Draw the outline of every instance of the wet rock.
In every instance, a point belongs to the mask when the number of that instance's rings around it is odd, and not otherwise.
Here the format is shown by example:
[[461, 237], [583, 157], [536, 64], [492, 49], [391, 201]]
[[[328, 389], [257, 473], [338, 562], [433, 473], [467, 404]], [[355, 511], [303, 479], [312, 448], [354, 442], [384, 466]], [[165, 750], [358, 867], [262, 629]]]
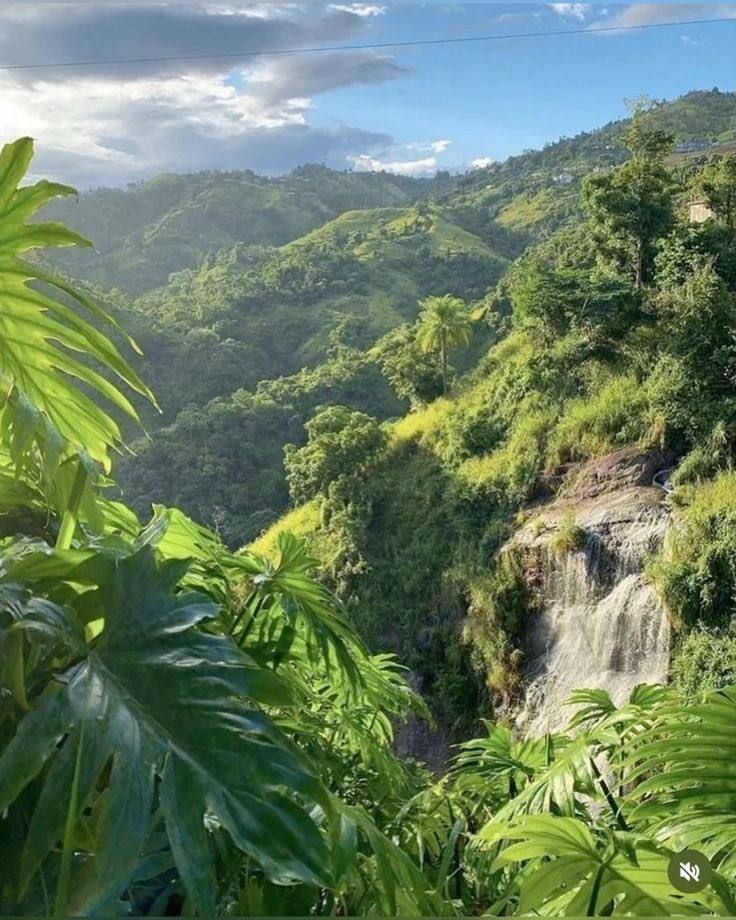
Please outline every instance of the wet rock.
[[674, 461], [674, 454], [656, 449], [642, 450], [631, 446], [613, 452], [605, 457], [568, 470], [560, 489], [560, 495], [578, 498], [594, 497], [603, 493], [615, 491], [628, 487], [648, 487], [652, 485], [653, 478], [656, 473], [672, 465]]
[[[395, 726], [394, 749], [399, 756], [412, 758], [424, 763], [431, 772], [439, 776], [445, 772], [450, 762], [450, 737], [448, 727], [442, 718], [436, 718], [433, 723], [413, 715]], [[409, 672], [408, 681], [413, 690], [421, 694], [422, 690], [422, 677], [414, 672]]]
[[[626, 449], [567, 473], [563, 488], [554, 500], [537, 506], [529, 519], [506, 547], [519, 555], [524, 577], [536, 599], [538, 612], [529, 616], [524, 647], [525, 695], [516, 720], [518, 729], [530, 735], [561, 729], [571, 714], [564, 704], [573, 688], [592, 687], [607, 689], [619, 703], [637, 683], [666, 681], [669, 662], [670, 625], [663, 606], [646, 576], [647, 561], [662, 545], [669, 516], [664, 490], [651, 485], [653, 474], [673, 463], [671, 457], [661, 452]], [[583, 533], [583, 544], [569, 552], [558, 548], [554, 541], [563, 520], [573, 520]]]

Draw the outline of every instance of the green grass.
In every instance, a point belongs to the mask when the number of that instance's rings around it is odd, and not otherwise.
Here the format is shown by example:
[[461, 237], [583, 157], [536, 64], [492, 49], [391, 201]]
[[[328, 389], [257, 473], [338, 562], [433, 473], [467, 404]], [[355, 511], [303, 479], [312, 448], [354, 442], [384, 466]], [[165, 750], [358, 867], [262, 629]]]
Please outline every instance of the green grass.
[[575, 206], [578, 191], [575, 187], [559, 186], [549, 186], [535, 193], [526, 192], [515, 197], [501, 209], [497, 217], [498, 222], [506, 228], [517, 231], [531, 231], [546, 223], [561, 217], [563, 213], [569, 212], [571, 206]]
[[645, 440], [649, 431], [648, 402], [645, 391], [637, 380], [628, 375], [616, 375], [589, 396], [574, 399], [568, 403], [552, 434], [548, 447], [547, 460], [549, 466], [601, 456], [622, 445], [640, 443]]
[[308, 539], [313, 538], [319, 528], [321, 520], [321, 514], [318, 500], [314, 500], [287, 512], [247, 547], [257, 554], [273, 559], [277, 553], [277, 541], [280, 533], [287, 532]]
[[736, 612], [736, 472], [723, 472], [711, 481], [690, 489], [681, 499], [687, 500], [687, 505], [677, 515], [670, 529], [663, 553], [652, 566], [652, 576], [677, 626], [693, 627], [699, 623], [715, 627], [726, 627]]
[[549, 542], [550, 549], [558, 557], [563, 557], [584, 547], [586, 537], [585, 530], [577, 522], [574, 512], [569, 508], [563, 515]]
[[545, 440], [556, 418], [553, 411], [539, 411], [520, 416], [507, 442], [500, 448], [480, 457], [473, 457], [461, 463], [458, 469], [458, 477], [476, 494], [491, 494], [498, 502], [516, 504], [522, 502], [532, 496], [543, 464]]
[[395, 422], [388, 423], [390, 441], [397, 445], [412, 441], [428, 440], [441, 429], [442, 424], [453, 404], [451, 399], [439, 398], [424, 408], [410, 413]]

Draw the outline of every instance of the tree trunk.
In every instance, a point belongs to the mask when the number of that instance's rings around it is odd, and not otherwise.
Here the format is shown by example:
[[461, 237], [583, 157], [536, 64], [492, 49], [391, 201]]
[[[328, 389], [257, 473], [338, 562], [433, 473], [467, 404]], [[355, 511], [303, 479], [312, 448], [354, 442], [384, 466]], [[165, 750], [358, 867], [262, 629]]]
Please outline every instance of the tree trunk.
[[446, 395], [447, 391], [447, 350], [445, 337], [443, 334], [441, 342], [441, 353], [442, 373], [443, 395]]
[[641, 289], [643, 287], [644, 279], [644, 247], [642, 239], [638, 237], [636, 244], [636, 255], [635, 278], [635, 285], [637, 289]]

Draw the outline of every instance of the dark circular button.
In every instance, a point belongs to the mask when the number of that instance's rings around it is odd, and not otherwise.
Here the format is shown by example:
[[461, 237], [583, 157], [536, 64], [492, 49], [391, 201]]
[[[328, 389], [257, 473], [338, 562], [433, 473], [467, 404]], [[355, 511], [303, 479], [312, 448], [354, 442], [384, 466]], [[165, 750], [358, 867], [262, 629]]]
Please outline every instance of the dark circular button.
[[705, 855], [696, 850], [688, 849], [672, 856], [668, 868], [668, 874], [670, 882], [677, 891], [688, 894], [696, 893], [704, 889], [710, 882], [712, 875], [712, 871], [709, 861]]

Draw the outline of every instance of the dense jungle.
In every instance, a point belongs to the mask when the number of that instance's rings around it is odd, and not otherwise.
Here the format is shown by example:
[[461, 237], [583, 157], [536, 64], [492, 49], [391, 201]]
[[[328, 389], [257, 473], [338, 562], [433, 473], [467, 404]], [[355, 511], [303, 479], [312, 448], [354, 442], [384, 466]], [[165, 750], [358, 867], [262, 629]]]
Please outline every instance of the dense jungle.
[[[34, 142], [21, 137], [0, 152], [0, 916], [736, 915], [736, 469], [736, 94], [712, 89], [667, 102], [635, 101], [629, 118], [482, 168], [424, 179], [307, 165], [277, 179], [243, 171], [165, 175], [120, 189], [75, 190], [43, 179], [29, 182]], [[689, 847], [708, 855], [711, 883], [696, 894], [678, 893], [667, 880], [669, 859]]]

